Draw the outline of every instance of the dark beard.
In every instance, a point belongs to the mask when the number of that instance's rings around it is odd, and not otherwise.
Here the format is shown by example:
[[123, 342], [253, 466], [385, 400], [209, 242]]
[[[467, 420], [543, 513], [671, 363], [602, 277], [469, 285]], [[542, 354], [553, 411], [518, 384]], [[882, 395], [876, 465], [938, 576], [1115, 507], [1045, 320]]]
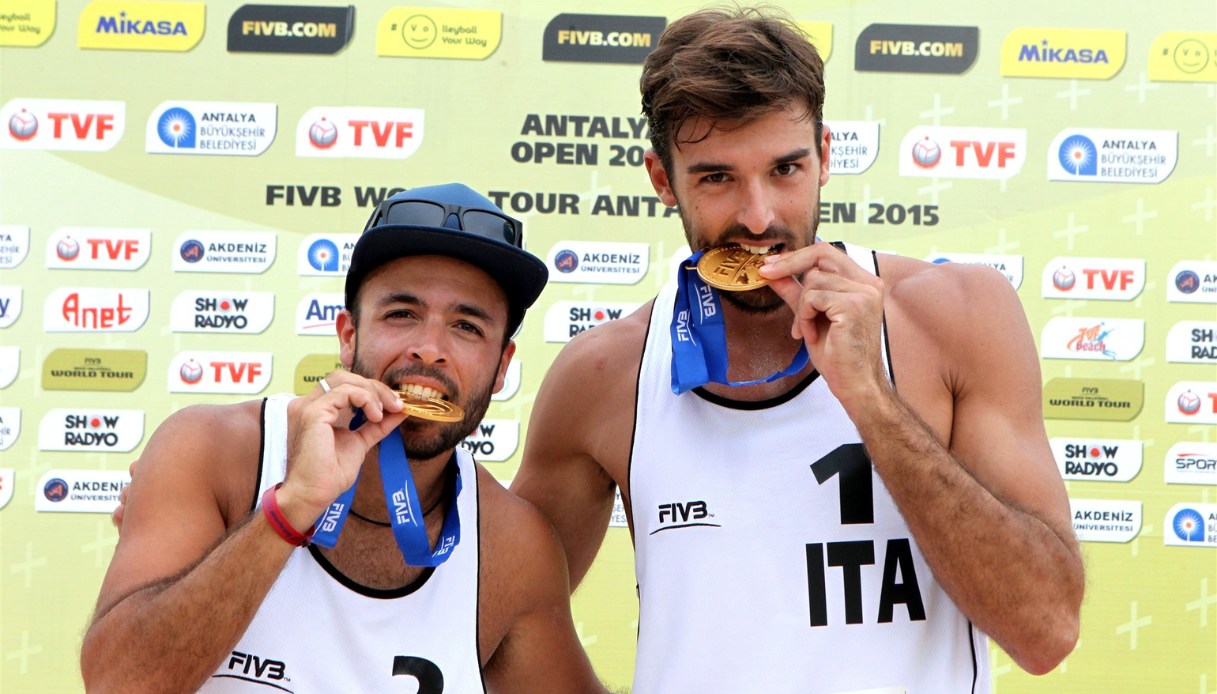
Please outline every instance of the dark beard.
[[746, 291], [718, 291], [719, 298], [742, 312], [758, 315], [768, 315], [786, 307], [786, 302], [768, 287], [766, 286]]
[[[456, 447], [475, 430], [487, 412], [492, 393], [493, 380], [471, 396], [466, 402], [461, 402], [458, 391], [445, 374], [437, 370], [420, 366], [406, 369], [399, 369], [385, 374], [386, 384], [391, 387], [408, 379], [411, 375], [424, 375], [443, 384], [451, 401], [464, 409], [465, 415], [461, 421], [448, 423], [435, 422], [415, 417], [408, 417], [400, 426], [407, 458], [414, 460], [429, 460], [446, 453]], [[358, 342], [356, 337], [355, 351], [351, 371], [367, 378], [375, 378], [361, 362], [358, 352]]]

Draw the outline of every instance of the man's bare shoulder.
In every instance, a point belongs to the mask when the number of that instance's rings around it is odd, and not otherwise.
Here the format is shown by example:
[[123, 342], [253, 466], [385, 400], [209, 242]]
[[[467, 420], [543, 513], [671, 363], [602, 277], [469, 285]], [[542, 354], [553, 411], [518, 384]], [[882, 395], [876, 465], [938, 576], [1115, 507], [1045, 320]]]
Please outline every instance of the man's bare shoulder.
[[643, 355], [643, 343], [646, 339], [646, 327], [650, 324], [652, 300], [645, 303], [626, 317], [608, 321], [573, 337], [562, 349], [555, 361], [555, 366], [577, 364], [581, 370], [610, 370], [610, 374], [631, 363], [639, 363]]
[[1018, 306], [1017, 295], [1007, 280], [994, 268], [978, 264], [956, 263], [935, 264], [904, 256], [879, 254], [880, 276], [886, 287], [888, 302], [902, 313], [922, 324], [959, 324], [962, 316], [990, 315], [998, 318]]
[[[481, 542], [481, 569], [482, 589], [487, 595], [496, 596], [495, 603], [513, 614], [534, 604], [555, 590], [567, 590], [567, 570], [559, 539], [551, 525], [533, 505], [509, 491], [483, 467], [478, 464], [479, 530]], [[510, 622], [510, 615], [500, 614], [504, 617]]]
[[252, 400], [233, 404], [217, 405], [203, 404], [190, 406], [174, 412], [159, 426], [140, 457], [135, 475], [136, 485], [145, 480], [174, 480], [194, 485], [202, 485], [213, 491], [229, 526], [247, 512], [257, 469], [262, 442], [261, 411], [263, 400]]

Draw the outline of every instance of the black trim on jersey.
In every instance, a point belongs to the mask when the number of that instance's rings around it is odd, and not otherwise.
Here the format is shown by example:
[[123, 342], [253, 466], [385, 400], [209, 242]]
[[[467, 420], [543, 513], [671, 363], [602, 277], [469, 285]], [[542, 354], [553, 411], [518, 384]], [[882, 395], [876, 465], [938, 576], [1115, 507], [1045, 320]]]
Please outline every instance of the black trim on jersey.
[[969, 644], [972, 657], [973, 681], [971, 689], [972, 694], [977, 694], [976, 689], [979, 677], [979, 667], [976, 649], [975, 636], [973, 632], [975, 628], [971, 620], [968, 620], [968, 626]]
[[804, 379], [787, 392], [770, 399], [755, 401], [742, 401], [730, 399], [710, 392], [701, 387], [695, 388], [691, 391], [703, 399], [713, 404], [732, 409], [749, 411], [766, 409], [786, 403], [799, 395], [818, 378], [819, 372], [813, 369]]
[[294, 694], [294, 690], [288, 689], [279, 685], [248, 677], [230, 674], [213, 674], [210, 678], [229, 678], [236, 679], [261, 685], [270, 687]]
[[722, 527], [721, 524], [713, 523], [684, 523], [686, 524], [662, 526], [648, 534], [653, 535], [659, 532], [666, 530], [699, 526], [710, 527]]
[[307, 549], [320, 566], [334, 579], [342, 585], [352, 591], [370, 598], [383, 599], [393, 599], [408, 596], [421, 588], [434, 572], [435, 567], [426, 567], [417, 579], [403, 587], [390, 589], [378, 589], [365, 586], [354, 581], [342, 573], [327, 560], [316, 545], [310, 544]]
[[631, 537], [631, 545], [634, 545], [634, 525], [632, 516], [633, 506], [631, 497], [633, 488], [632, 473], [638, 422], [639, 400], [641, 389], [642, 367], [645, 362], [652, 318], [658, 301], [657, 296], [652, 302], [652, 307], [647, 316], [646, 325], [643, 332], [643, 341], [635, 382], [633, 416], [630, 434], [629, 453], [627, 460], [627, 471], [626, 480], [629, 487], [623, 494], [623, 505], [629, 505], [627, 516]]
[[[894, 373], [894, 367], [891, 356], [890, 335], [886, 318], [886, 310], [882, 315], [881, 321], [883, 332], [883, 346], [887, 362], [889, 380], [894, 390], [896, 386], [896, 381]], [[871, 252], [873, 260], [875, 277], [880, 277], [879, 265], [877, 252], [873, 250]]]
[[268, 398], [263, 397], [260, 407], [260, 439], [259, 450], [257, 460], [257, 473], [249, 512], [253, 513], [257, 508], [260, 498], [259, 492], [261, 485], [263, 473], [263, 461], [265, 453], [266, 443], [266, 410]]
[[481, 498], [478, 471], [479, 465], [471, 452], [469, 458], [472, 463], [474, 484], [476, 493], [475, 504], [477, 511], [477, 521], [478, 536], [475, 581], [476, 586], [475, 611], [474, 649], [483, 694], [487, 693], [487, 688], [484, 669], [481, 664], [485, 661], [481, 652], [480, 643], [481, 624], [480, 619], [480, 606], [482, 601], [481, 558], [482, 523], [483, 516], [480, 504]]
[[[349, 578], [330, 563], [315, 545], [310, 544], [307, 548], [317, 562], [328, 574], [342, 585], [352, 591], [368, 597], [380, 599], [394, 599], [408, 596], [421, 588], [434, 572], [436, 567], [425, 567], [422, 573], [412, 582], [402, 587], [390, 589], [380, 589], [368, 587], [358, 583]], [[459, 463], [454, 450], [444, 471], [453, 470], [445, 477], [454, 477], [459, 474]], [[459, 503], [458, 498], [452, 497], [452, 503]], [[474, 462], [474, 474], [476, 478], [476, 462]], [[445, 489], [449, 483], [445, 478]], [[479, 526], [481, 520], [479, 515]], [[476, 479], [474, 483], [476, 489]]]

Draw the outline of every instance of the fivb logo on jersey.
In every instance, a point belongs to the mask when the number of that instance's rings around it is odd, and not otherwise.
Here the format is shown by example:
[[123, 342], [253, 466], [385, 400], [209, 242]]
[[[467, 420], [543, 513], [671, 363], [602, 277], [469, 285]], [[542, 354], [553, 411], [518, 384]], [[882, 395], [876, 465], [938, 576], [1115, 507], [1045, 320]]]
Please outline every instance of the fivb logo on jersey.
[[365, 107], [315, 107], [306, 112], [298, 122], [296, 132], [296, 153], [298, 157], [407, 159], [421, 147], [424, 136], [424, 111], [419, 109]]
[[1081, 438], [1052, 438], [1050, 442], [1051, 450], [1064, 479], [1071, 480], [1088, 480], [1112, 482], [1128, 482], [1139, 473], [1143, 465], [1143, 446], [1141, 441]]
[[297, 258], [297, 271], [300, 276], [321, 276], [344, 277], [349, 268], [355, 244], [360, 234], [311, 234], [302, 241], [299, 247]]
[[0, 110], [0, 149], [19, 149], [101, 152], [111, 150], [122, 138], [125, 126], [125, 103], [120, 101], [101, 101], [15, 98], [7, 102]]
[[53, 409], [44, 416], [39, 427], [39, 449], [45, 451], [129, 452], [139, 445], [144, 436], [144, 412], [134, 410], [99, 410]]
[[276, 234], [272, 232], [189, 231], [180, 235], [174, 243], [173, 268], [174, 272], [196, 272], [258, 274], [266, 271], [274, 261], [276, 253]]
[[66, 269], [132, 271], [143, 267], [150, 256], [151, 242], [151, 229], [63, 227], [50, 234], [47, 239], [46, 252], [47, 268], [52, 269]]
[[265, 390], [271, 380], [273, 355], [268, 352], [187, 351], [178, 354], [170, 361], [168, 373], [168, 392], [191, 393], [257, 394]]
[[44, 304], [44, 331], [49, 332], [133, 332], [139, 330], [148, 319], [150, 294], [148, 289], [125, 289], [60, 287], [51, 291]]
[[1042, 297], [1052, 299], [1087, 299], [1129, 301], [1139, 296], [1145, 285], [1146, 265], [1145, 259], [1066, 257], [1055, 257], [1044, 266], [1041, 285]]
[[179, 294], [171, 304], [170, 323], [172, 332], [210, 332], [256, 334], [265, 331], [270, 324], [274, 314], [274, 292], [261, 292], [187, 291]]
[[952, 253], [937, 253], [926, 256], [925, 261], [937, 264], [941, 264], [949, 262], [964, 264], [973, 264], [989, 266], [1001, 273], [1017, 291], [1023, 280], [1023, 271], [1024, 263], [1023, 256], [986, 254]]
[[208, 102], [164, 102], [153, 110], [147, 122], [145, 144], [146, 152], [157, 154], [187, 154], [233, 156], [258, 156], [266, 151], [275, 138], [277, 130], [277, 105], [271, 103]]
[[1175, 264], [1168, 275], [1167, 298], [1168, 302], [1193, 303], [1217, 303], [1217, 261], [1184, 260]]
[[1099, 183], [1134, 183], [1155, 184], [1166, 180], [1174, 170], [1178, 159], [1177, 148], [1178, 133], [1173, 131], [1081, 129], [1069, 129], [1058, 134], [1048, 149], [1048, 179], [1054, 181], [1069, 181]]

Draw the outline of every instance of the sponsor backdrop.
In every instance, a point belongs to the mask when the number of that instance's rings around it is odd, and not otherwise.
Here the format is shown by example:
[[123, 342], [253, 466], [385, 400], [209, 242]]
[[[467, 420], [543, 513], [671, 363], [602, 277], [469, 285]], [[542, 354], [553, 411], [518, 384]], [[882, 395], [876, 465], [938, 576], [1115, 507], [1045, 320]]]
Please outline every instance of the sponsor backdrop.
[[[517, 367], [476, 434], [466, 442], [502, 481], [515, 474], [535, 392], [548, 364], [571, 336], [631, 311], [655, 292], [685, 249], [678, 218], [655, 198], [641, 166], [647, 135], [636, 97], [639, 64], [668, 22], [697, 5], [623, 0], [590, 15], [577, 3], [467, 0], [464, 4], [265, 5], [213, 2], [4, 0], [0, 5], [0, 601], [0, 691], [79, 691], [78, 643], [117, 538], [107, 515], [147, 437], [170, 412], [185, 406], [307, 390], [337, 363], [333, 327], [351, 247], [374, 203], [398, 189], [453, 180], [466, 181], [526, 222], [527, 247], [550, 262], [553, 281], [522, 328]], [[932, 21], [919, 7], [893, 0], [790, 4], [827, 59], [827, 118], [833, 131], [832, 180], [824, 192], [821, 235], [939, 262], [980, 263], [998, 268], [1017, 288], [1041, 352], [1047, 423], [1090, 570], [1078, 650], [1045, 679], [1030, 678], [994, 647], [995, 692], [1217, 692], [1217, 7], [1201, 0], [1157, 4], [1028, 0], [1015, 12], [956, 1], [936, 3]], [[617, 689], [630, 683], [637, 611], [629, 536], [619, 509], [598, 562], [573, 602], [579, 632], [600, 674]]]

